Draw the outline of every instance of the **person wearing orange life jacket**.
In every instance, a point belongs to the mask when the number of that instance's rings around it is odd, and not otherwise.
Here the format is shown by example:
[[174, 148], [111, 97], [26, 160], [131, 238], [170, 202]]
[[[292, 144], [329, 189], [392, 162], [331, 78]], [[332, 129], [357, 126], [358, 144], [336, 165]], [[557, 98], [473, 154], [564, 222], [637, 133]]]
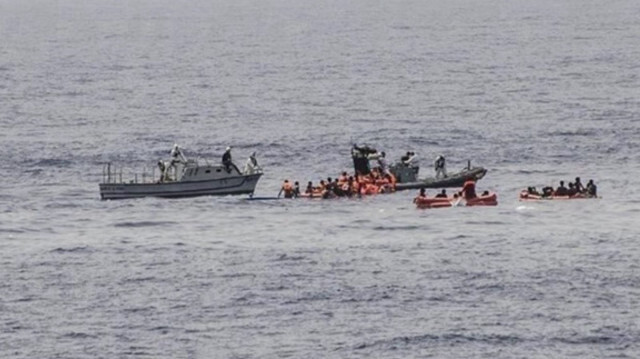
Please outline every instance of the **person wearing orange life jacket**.
[[477, 196], [475, 190], [475, 180], [473, 179], [468, 179], [468, 180], [464, 182], [462, 190], [463, 197], [466, 199], [470, 199], [478, 197]]
[[294, 196], [294, 189], [292, 185], [288, 180], [289, 179], [285, 179], [283, 184], [278, 194], [278, 198], [280, 197], [283, 192], [284, 194], [284, 198], [293, 198]]

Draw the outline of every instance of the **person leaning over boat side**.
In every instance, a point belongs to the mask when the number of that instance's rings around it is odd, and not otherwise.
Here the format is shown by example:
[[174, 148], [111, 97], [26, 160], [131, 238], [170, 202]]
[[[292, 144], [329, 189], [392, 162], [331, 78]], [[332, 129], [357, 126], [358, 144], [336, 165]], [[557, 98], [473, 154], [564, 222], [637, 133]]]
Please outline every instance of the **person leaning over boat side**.
[[248, 158], [243, 170], [243, 174], [248, 175], [253, 174], [259, 172], [261, 169], [259, 165], [258, 164], [256, 157], [256, 152], [254, 151]]
[[380, 155], [377, 160], [380, 168], [382, 172], [384, 175], [389, 174], [390, 174], [390, 172], [387, 160], [386, 159], [386, 154], [383, 150], [380, 154]]
[[443, 178], [447, 178], [446, 165], [446, 161], [444, 156], [440, 155], [436, 158], [434, 165], [436, 173], [436, 178], [440, 178], [441, 174]]
[[409, 158], [403, 163], [408, 167], [418, 167], [418, 164], [419, 166], [417, 155], [416, 156], [415, 152], [409, 152]]
[[597, 187], [593, 181], [594, 180], [590, 179], [587, 184], [586, 189], [586, 193], [591, 197], [597, 197]]
[[293, 198], [294, 196], [294, 189], [290, 182], [286, 178], [279, 192], [277, 197], [280, 198], [284, 191], [284, 198]]

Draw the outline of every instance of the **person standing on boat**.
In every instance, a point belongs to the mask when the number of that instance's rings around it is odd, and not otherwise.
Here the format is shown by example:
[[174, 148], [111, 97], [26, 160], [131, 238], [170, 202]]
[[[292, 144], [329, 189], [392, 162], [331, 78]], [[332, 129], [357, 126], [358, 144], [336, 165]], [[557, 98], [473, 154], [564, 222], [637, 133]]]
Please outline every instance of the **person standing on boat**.
[[436, 158], [434, 165], [436, 173], [436, 178], [440, 178], [441, 176], [444, 178], [448, 177], [447, 176], [446, 167], [446, 162], [444, 156], [440, 155]]
[[222, 157], [222, 162], [225, 167], [226, 171], [231, 174], [231, 168], [233, 165], [233, 167], [238, 173], [240, 172], [236, 165], [232, 162], [231, 152], [231, 148], [232, 147], [228, 146], [225, 151], [225, 152]]
[[170, 158], [169, 165], [164, 167], [164, 175], [163, 173], [164, 180], [170, 180], [170, 171], [172, 167], [174, 171], [174, 176], [177, 181], [178, 174], [177, 164], [186, 164], [187, 160], [183, 153], [181, 148], [176, 144], [174, 143], [172, 150], [170, 152]]

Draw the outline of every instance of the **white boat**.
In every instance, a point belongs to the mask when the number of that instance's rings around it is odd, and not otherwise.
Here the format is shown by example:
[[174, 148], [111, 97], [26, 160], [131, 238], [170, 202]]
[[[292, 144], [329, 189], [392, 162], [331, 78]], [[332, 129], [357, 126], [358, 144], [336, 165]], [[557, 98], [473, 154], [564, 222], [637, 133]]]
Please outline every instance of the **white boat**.
[[[155, 168], [149, 180], [144, 172], [139, 183], [138, 176], [128, 182], [122, 180], [122, 168], [118, 177], [118, 170], [109, 163], [103, 167], [103, 181], [99, 185], [101, 199], [105, 200], [112, 199], [121, 199], [145, 197], [159, 197], [174, 198], [213, 195], [222, 195], [253, 194], [259, 179], [262, 175], [262, 171], [253, 158], [255, 166], [245, 166], [244, 172], [240, 172], [235, 165], [228, 166], [222, 165], [200, 164], [194, 160], [188, 160], [179, 152], [175, 156], [172, 150], [173, 159], [169, 162], [159, 161], [159, 180], [155, 175]], [[173, 146], [175, 151], [178, 146]]]

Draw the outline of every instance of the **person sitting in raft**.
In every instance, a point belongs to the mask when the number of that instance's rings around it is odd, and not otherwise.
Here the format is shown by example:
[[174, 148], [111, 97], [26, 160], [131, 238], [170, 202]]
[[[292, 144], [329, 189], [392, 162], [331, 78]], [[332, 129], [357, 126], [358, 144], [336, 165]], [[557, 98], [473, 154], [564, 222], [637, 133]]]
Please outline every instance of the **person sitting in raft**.
[[554, 187], [548, 186], [542, 188], [542, 196], [544, 197], [548, 197], [552, 196], [554, 191], [553, 188]]
[[555, 196], [567, 196], [568, 194], [568, 189], [565, 187], [564, 182], [565, 181], [560, 181], [560, 185], [556, 190], [554, 193]]
[[578, 193], [584, 193], [587, 191], [581, 182], [580, 177], [576, 177], [575, 180], [574, 185], [577, 192]]
[[406, 165], [406, 163], [409, 159], [410, 157], [410, 153], [412, 152], [406, 152], [406, 155], [400, 157], [402, 158], [400, 159], [402, 163]]
[[534, 195], [540, 195], [536, 188], [534, 187], [528, 187], [527, 190], [528, 193]]
[[568, 186], [569, 186], [567, 193], [568, 196], [571, 197], [577, 195], [575, 194], [579, 194], [578, 193], [577, 189], [574, 184], [575, 183], [569, 182]]
[[299, 182], [297, 181], [295, 181], [294, 184], [294, 197], [299, 197], [301, 193], [300, 190]]
[[475, 198], [477, 197], [475, 189], [475, 181], [474, 179], [470, 179], [464, 182], [462, 190], [463, 196], [466, 200], [470, 199]]
[[338, 183], [341, 185], [347, 182], [348, 181], [348, 177], [347, 172], [342, 172], [341, 176], [338, 177]]
[[277, 197], [280, 198], [281, 195], [284, 191], [284, 198], [294, 198], [294, 189], [290, 182], [286, 178], [279, 192]]
[[587, 184], [586, 188], [586, 192], [589, 196], [590, 197], [597, 197], [597, 187], [593, 181], [594, 180], [590, 179]]
[[312, 195], [314, 191], [314, 190], [313, 186], [312, 181], [309, 181], [305, 190], [305, 194]]
[[420, 199], [426, 199], [427, 197], [426, 193], [426, 189], [425, 188], [421, 188], [419, 193], [417, 197], [414, 198], [413, 203], [418, 203], [416, 202]]
[[446, 189], [442, 189], [441, 193], [438, 194], [434, 197], [437, 198], [446, 198], [448, 197], [446, 191]]

